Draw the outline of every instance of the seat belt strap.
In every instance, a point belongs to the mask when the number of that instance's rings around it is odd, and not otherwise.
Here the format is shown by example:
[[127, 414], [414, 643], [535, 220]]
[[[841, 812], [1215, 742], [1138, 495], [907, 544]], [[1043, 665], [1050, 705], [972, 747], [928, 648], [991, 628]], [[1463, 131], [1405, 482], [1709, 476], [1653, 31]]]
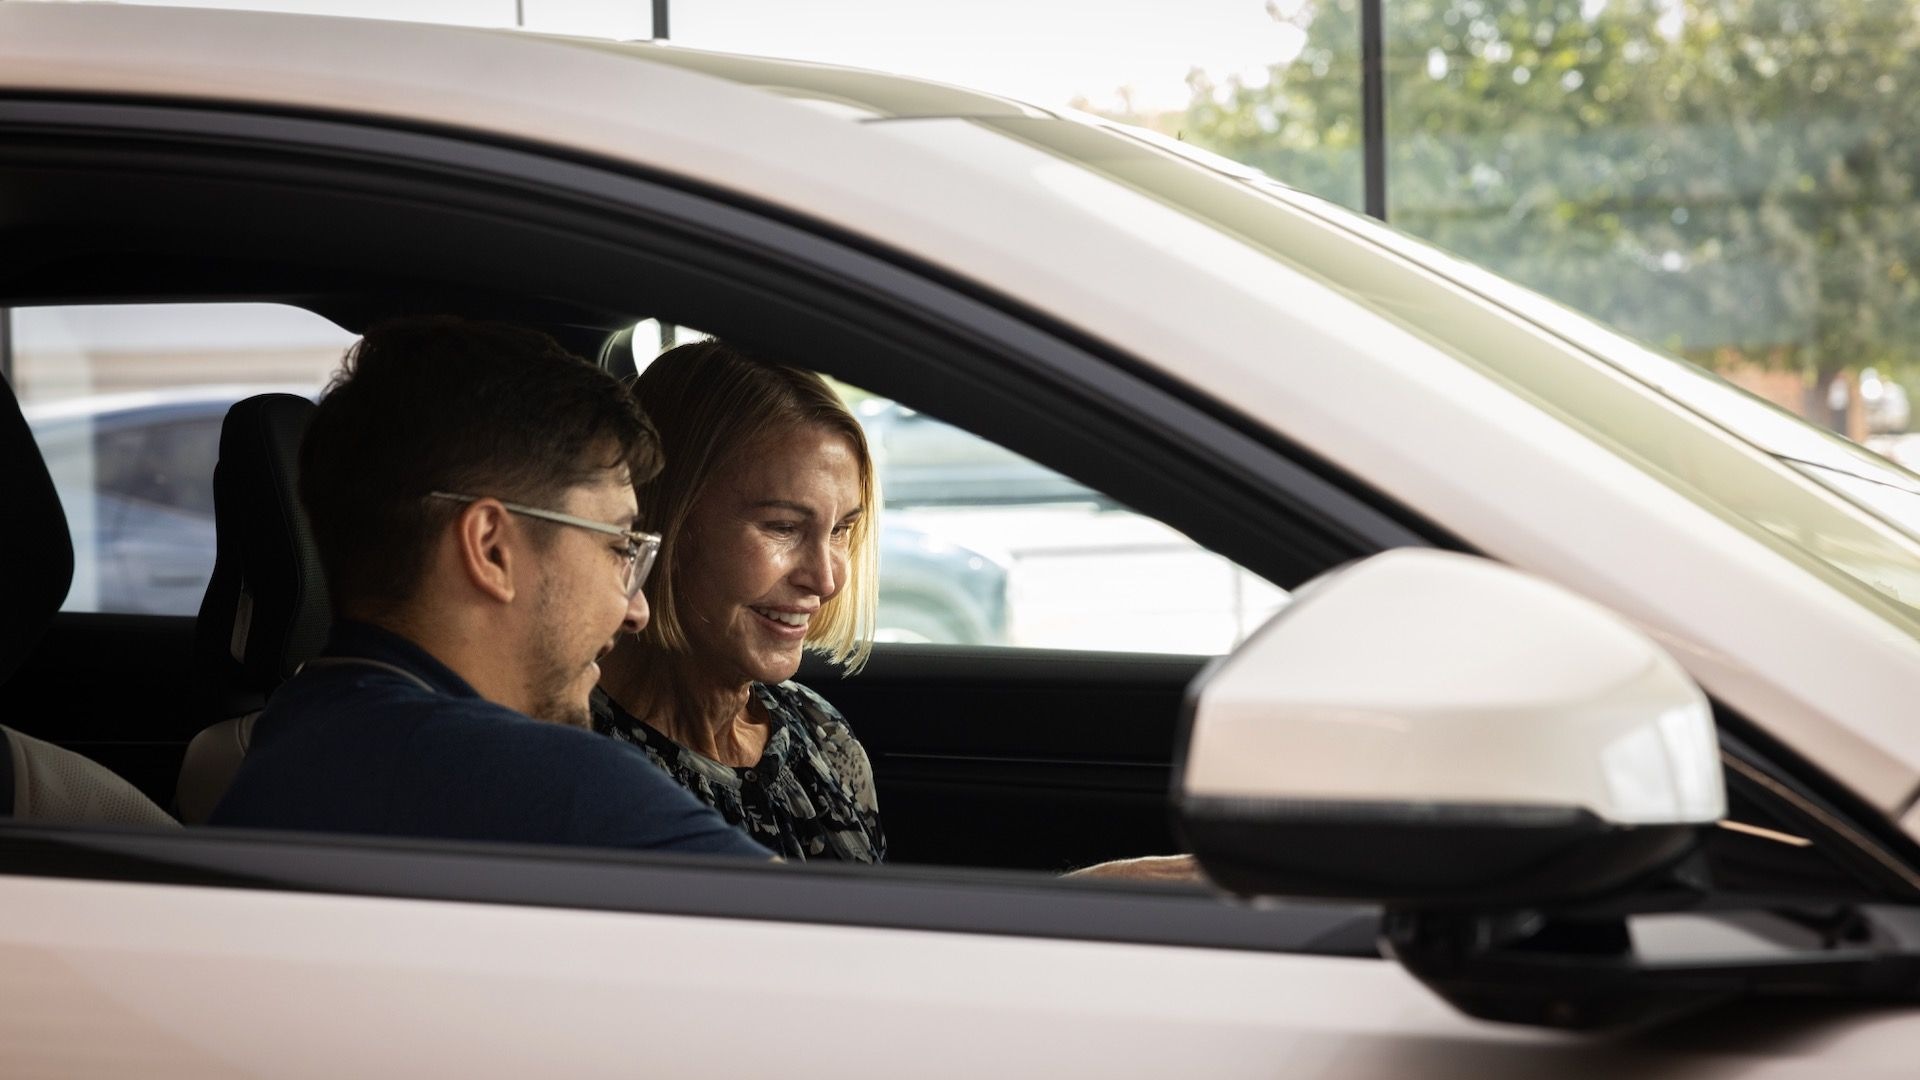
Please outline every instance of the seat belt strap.
[[313, 668], [355, 665], [381, 669], [400, 676], [429, 692], [439, 692], [415, 673], [393, 664], [367, 658], [353, 657], [317, 657], [304, 662], [295, 674], [301, 673]]

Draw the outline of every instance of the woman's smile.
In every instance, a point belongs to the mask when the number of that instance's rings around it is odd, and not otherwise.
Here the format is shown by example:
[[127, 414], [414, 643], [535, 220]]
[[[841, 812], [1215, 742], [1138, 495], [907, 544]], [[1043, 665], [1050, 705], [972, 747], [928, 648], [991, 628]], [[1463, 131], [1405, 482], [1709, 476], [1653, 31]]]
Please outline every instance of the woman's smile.
[[811, 617], [811, 611], [772, 607], [749, 606], [748, 610], [761, 620], [770, 624], [773, 631], [784, 636], [790, 636], [795, 640], [804, 639]]

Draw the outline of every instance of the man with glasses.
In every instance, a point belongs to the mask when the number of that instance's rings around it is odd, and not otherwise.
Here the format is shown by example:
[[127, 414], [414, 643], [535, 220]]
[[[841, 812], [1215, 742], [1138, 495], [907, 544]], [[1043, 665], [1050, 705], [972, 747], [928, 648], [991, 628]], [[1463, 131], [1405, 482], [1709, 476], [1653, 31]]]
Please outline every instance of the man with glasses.
[[357, 342], [315, 413], [302, 445], [300, 490], [333, 600], [335, 623], [326, 649], [276, 692], [255, 726], [246, 761], [210, 821], [217, 825], [769, 856], [632, 748], [590, 731], [588, 701], [602, 658], [620, 634], [639, 632], [649, 615], [641, 588], [658, 552], [659, 536], [636, 529], [633, 483], [658, 473], [658, 441], [630, 395], [614, 378], [532, 330], [432, 317], [383, 323]]

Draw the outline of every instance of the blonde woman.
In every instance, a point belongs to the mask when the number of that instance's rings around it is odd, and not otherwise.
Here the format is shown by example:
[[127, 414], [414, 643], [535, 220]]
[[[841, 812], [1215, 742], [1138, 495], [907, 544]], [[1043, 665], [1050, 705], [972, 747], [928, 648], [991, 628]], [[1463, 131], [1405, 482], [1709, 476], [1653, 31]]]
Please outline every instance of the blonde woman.
[[653, 362], [637, 382], [636, 393], [659, 432], [666, 468], [639, 492], [640, 521], [663, 536], [662, 557], [645, 587], [652, 614], [647, 627], [606, 656], [592, 711], [596, 729], [636, 745], [691, 792], [764, 845], [787, 858], [882, 862], [886, 849], [867, 755], [838, 711], [794, 680], [804, 649], [815, 649], [852, 670], [862, 665], [870, 649], [876, 599], [878, 501], [872, 463], [862, 429], [824, 380], [814, 373], [759, 361], [719, 341], [706, 341], [673, 349]]

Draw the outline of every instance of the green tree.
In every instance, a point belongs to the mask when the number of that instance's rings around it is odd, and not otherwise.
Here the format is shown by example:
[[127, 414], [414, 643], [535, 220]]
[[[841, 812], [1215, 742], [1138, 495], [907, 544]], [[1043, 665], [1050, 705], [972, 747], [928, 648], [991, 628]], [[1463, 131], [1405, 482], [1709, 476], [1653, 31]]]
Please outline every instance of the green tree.
[[[1920, 367], [1920, 203], [1914, 198], [1920, 145], [1906, 130], [1920, 111], [1920, 9], [1909, 0], [1395, 0], [1387, 6], [1388, 169], [1390, 221], [1644, 338], [1702, 359], [1792, 366], [1822, 376], [1871, 364], [1911, 374]], [[1312, 0], [1295, 15], [1306, 46], [1258, 83], [1193, 79], [1193, 101], [1183, 115], [1151, 118], [1157, 127], [1350, 205], [1360, 203], [1361, 137], [1357, 0]]]

